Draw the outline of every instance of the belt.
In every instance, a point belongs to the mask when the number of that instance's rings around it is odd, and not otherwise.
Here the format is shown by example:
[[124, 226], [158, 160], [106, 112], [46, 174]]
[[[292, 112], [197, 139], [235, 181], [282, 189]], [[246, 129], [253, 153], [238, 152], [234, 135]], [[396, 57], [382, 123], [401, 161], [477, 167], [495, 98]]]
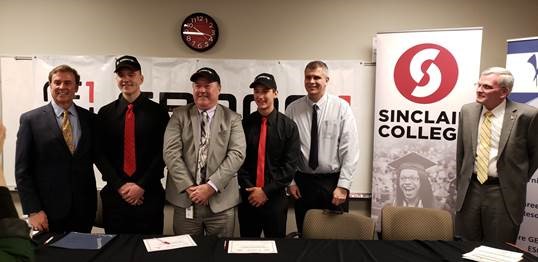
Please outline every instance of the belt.
[[[500, 184], [499, 179], [500, 178], [496, 177], [488, 176], [488, 179], [481, 185], [498, 185]], [[472, 176], [472, 180], [476, 181], [480, 183], [478, 180], [476, 173], [473, 173]]]
[[298, 171], [297, 170], [296, 174], [311, 177], [322, 177], [335, 176], [339, 176], [340, 174], [340, 172], [330, 173], [306, 173]]

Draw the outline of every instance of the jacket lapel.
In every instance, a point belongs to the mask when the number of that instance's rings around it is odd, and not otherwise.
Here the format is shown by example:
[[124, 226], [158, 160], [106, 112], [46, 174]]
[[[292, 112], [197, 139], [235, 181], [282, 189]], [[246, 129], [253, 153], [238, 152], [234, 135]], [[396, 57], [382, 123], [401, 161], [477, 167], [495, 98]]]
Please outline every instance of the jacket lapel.
[[[189, 117], [192, 124], [192, 129], [194, 141], [193, 142], [196, 154], [198, 154], [199, 149], [200, 137], [200, 118], [199, 116], [197, 107], [193, 104], [190, 109], [189, 112]], [[197, 156], [196, 159], [198, 159]]]
[[49, 128], [49, 130], [53, 130], [53, 133], [55, 138], [58, 143], [62, 144], [65, 151], [69, 153], [70, 156], [71, 154], [67, 145], [64, 139], [63, 134], [58, 124], [54, 110], [51, 103], [49, 103], [46, 107], [45, 105], [43, 112], [45, 121]]
[[[482, 109], [482, 105], [477, 103], [475, 103], [475, 105], [469, 113], [469, 117], [470, 119], [469, 123], [473, 123], [474, 126], [470, 127], [469, 126], [470, 130], [478, 130], [480, 118]], [[472, 138], [472, 143], [473, 155], [476, 155], [478, 131], [473, 131], [471, 132]]]
[[79, 122], [80, 132], [81, 134], [73, 155], [76, 155], [78, 151], [79, 153], [79, 148], [82, 148], [87, 142], [89, 138], [88, 135], [90, 129], [88, 119], [85, 118], [86, 115], [82, 113], [82, 109], [79, 107], [75, 105], [75, 108], [77, 111]]
[[217, 137], [219, 136], [221, 129], [221, 124], [223, 116], [223, 111], [220, 105], [218, 103], [213, 117], [211, 121], [210, 130], [210, 139], [208, 151], [208, 160], [213, 153], [217, 144]]
[[500, 156], [503, 152], [509, 137], [514, 124], [518, 116], [517, 108], [514, 103], [513, 103], [509, 100], [507, 100], [504, 118], [503, 117], [503, 122], [499, 143], [499, 147], [498, 156]]

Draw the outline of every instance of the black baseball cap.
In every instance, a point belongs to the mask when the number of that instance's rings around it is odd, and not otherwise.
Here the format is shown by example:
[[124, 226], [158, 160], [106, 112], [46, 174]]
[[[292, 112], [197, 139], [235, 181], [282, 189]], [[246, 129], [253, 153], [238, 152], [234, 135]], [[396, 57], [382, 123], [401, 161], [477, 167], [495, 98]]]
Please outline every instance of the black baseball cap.
[[196, 82], [199, 78], [203, 78], [207, 79], [210, 83], [213, 82], [218, 82], [219, 86], [220, 84], [220, 78], [216, 71], [213, 69], [208, 67], [204, 67], [199, 69], [190, 77], [190, 79], [192, 82]]
[[132, 56], [126, 55], [116, 59], [115, 66], [115, 71], [113, 72], [117, 73], [120, 69], [124, 68], [128, 68], [134, 71], [138, 71], [142, 69], [141, 68], [140, 64], [136, 58]]
[[277, 86], [275, 80], [274, 81], [274, 76], [268, 73], [262, 73], [255, 77], [254, 81], [250, 84], [250, 88], [254, 88], [258, 85], [262, 85], [268, 88], [274, 89], [277, 90]]

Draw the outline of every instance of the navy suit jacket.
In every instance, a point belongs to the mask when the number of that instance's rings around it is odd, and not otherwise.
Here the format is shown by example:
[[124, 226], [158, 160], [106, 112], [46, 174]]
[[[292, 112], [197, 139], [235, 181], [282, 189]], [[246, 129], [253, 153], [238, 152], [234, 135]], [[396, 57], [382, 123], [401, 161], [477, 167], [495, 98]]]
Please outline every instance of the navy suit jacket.
[[42, 210], [45, 211], [49, 220], [65, 219], [73, 206], [84, 207], [83, 211], [93, 223], [96, 210], [96, 185], [93, 167], [93, 152], [92, 148], [93, 134], [92, 130], [94, 115], [85, 109], [75, 105], [79, 119], [81, 131], [81, 136], [73, 156], [69, 150], [57, 122], [51, 103], [22, 114], [20, 118], [20, 126], [17, 134], [15, 168], [16, 182], [24, 214], [28, 214]]

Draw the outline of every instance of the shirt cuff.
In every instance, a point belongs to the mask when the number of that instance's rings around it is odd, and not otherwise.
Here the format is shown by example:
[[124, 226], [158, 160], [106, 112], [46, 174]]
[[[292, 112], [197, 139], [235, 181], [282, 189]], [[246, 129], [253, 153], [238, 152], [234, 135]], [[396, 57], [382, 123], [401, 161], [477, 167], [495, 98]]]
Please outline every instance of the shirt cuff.
[[293, 179], [288, 186], [292, 186], [296, 185], [295, 180]]
[[219, 192], [219, 191], [216, 185], [210, 180], [206, 183], [208, 184], [216, 191], [214, 192]]

